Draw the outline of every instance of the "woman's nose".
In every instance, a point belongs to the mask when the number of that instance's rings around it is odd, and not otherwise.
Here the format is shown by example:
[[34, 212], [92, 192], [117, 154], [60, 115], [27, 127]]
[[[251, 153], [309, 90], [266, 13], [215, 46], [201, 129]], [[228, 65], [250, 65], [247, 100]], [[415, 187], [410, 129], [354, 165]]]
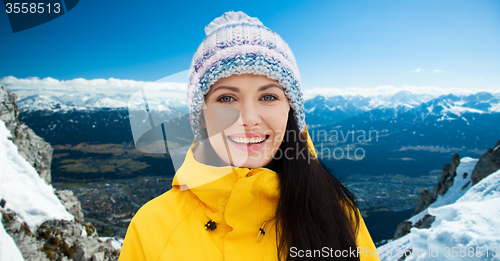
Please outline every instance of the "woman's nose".
[[260, 124], [262, 122], [262, 118], [258, 109], [254, 105], [250, 104], [246, 105], [239, 108], [240, 110], [240, 117], [238, 120], [239, 125], [250, 127]]

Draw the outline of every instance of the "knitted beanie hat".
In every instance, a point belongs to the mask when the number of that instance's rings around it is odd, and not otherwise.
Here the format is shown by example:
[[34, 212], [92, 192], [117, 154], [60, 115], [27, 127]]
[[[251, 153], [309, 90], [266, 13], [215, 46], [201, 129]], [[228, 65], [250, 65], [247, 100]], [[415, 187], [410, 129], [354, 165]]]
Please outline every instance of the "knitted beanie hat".
[[205, 27], [206, 37], [198, 48], [193, 58], [189, 72], [188, 89], [188, 103], [190, 110], [190, 116], [191, 126], [195, 137], [199, 142], [209, 137], [202, 136], [201, 128], [203, 123], [202, 118], [204, 95], [209, 92], [211, 86], [220, 79], [236, 74], [252, 74], [263, 75], [278, 82], [284, 88], [284, 92], [288, 99], [290, 106], [294, 111], [294, 115], [301, 132], [305, 127], [305, 119], [303, 95], [301, 90], [299, 73], [294, 56], [288, 45], [278, 34], [266, 27], [256, 18], [250, 17], [241, 11], [237, 12], [230, 11], [217, 18]]

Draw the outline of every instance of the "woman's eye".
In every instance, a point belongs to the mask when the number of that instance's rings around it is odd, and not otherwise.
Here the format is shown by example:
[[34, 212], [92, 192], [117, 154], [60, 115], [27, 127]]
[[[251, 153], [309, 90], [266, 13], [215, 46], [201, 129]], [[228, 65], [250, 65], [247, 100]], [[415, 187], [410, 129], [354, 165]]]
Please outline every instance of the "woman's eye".
[[225, 103], [231, 102], [233, 98], [234, 97], [228, 96], [224, 96], [220, 98], [219, 99], [218, 101]]
[[263, 96], [264, 101], [270, 101], [277, 100], [277, 98], [275, 96], [271, 95], [267, 95]]

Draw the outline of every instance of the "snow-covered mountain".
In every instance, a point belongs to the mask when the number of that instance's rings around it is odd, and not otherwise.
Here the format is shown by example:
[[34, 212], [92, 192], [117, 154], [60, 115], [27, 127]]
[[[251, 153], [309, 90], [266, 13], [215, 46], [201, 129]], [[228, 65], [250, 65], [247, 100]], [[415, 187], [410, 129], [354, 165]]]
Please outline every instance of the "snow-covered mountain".
[[[463, 113], [500, 113], [500, 104], [499, 100], [500, 94], [494, 94], [482, 92], [466, 96], [458, 96], [451, 94], [438, 97], [431, 94], [414, 94], [408, 91], [400, 91], [393, 95], [380, 95], [368, 97], [359, 95], [353, 96], [334, 96], [328, 97], [319, 95], [313, 98], [306, 100], [304, 105], [306, 112], [307, 122], [310, 127], [328, 126], [356, 116], [355, 121], [369, 121], [389, 119], [406, 113], [422, 120], [428, 116], [437, 115], [443, 119], [459, 119]], [[130, 95], [118, 94], [111, 96], [107, 96], [101, 93], [83, 94], [65, 94], [60, 96], [40, 95], [33, 95], [21, 98], [17, 103], [21, 111], [38, 111], [42, 110], [67, 112], [68, 111], [98, 109], [102, 108], [123, 109], [133, 106], [137, 98], [143, 99], [141, 95]], [[173, 110], [183, 113], [188, 113], [187, 100], [176, 97], [149, 95], [147, 101], [149, 110], [165, 112]]]
[[[432, 202], [429, 206], [399, 225], [395, 235], [397, 239], [389, 241], [377, 249], [382, 260], [452, 260], [465, 258], [469, 260], [500, 260], [499, 252], [500, 238], [500, 221], [499, 217], [500, 211], [500, 160], [500, 140], [479, 159], [465, 157], [456, 162], [454, 157], [450, 166], [444, 168], [441, 176], [441, 180], [430, 193], [438, 192], [437, 197], [428, 197], [428, 192], [423, 192], [420, 197], [422, 201]], [[435, 198], [433, 202], [428, 200]]]
[[[34, 111], [47, 110], [56, 112], [59, 111], [65, 112], [67, 111], [100, 109], [103, 108], [120, 109], [127, 108], [133, 95], [115, 94], [117, 95], [110, 96], [100, 93], [96, 93], [94, 94], [77, 95], [73, 94], [65, 94], [60, 96], [44, 95], [33, 95], [21, 98], [17, 103], [21, 111]], [[160, 97], [150, 96], [148, 100], [149, 109], [159, 111], [165, 111], [176, 110], [181, 112], [185, 112], [187, 108], [187, 102], [177, 98], [169, 97]]]
[[4, 122], [0, 120], [0, 164], [2, 167], [2, 175], [0, 175], [0, 198], [6, 201], [5, 208], [9, 208], [19, 214], [21, 221], [25, 222], [31, 227], [36, 229], [40, 224], [50, 219], [58, 219], [73, 220], [74, 217], [66, 211], [64, 207], [54, 193], [54, 189], [43, 180], [32, 166], [23, 158], [19, 155], [17, 146], [10, 140], [11, 136], [10, 132], [6, 127]]
[[52, 159], [53, 148], [45, 141], [25, 125], [20, 122], [17, 117], [16, 95], [10, 92], [0, 85], [0, 214], [0, 261], [23, 260], [67, 260], [71, 259], [80, 260], [117, 260], [119, 251], [112, 241], [119, 244], [117, 240], [105, 238], [99, 238], [95, 228], [92, 224], [85, 222], [80, 203], [70, 190], [57, 190], [52, 187], [50, 167]]
[[[332, 124], [326, 123], [322, 126], [310, 129], [317, 132], [324, 131], [329, 132], [337, 130], [375, 130], [391, 137], [380, 142], [388, 142], [397, 147], [406, 146], [448, 146], [452, 144], [459, 148], [464, 146], [469, 149], [479, 148], [487, 144], [494, 143], [499, 135], [500, 109], [500, 100], [488, 92], [481, 92], [472, 95], [460, 96], [450, 94], [439, 97], [417, 105], [411, 104], [382, 107], [363, 112], [342, 121]], [[321, 117], [329, 117], [328, 112], [324, 112]]]
[[408, 91], [400, 91], [393, 95], [380, 95], [369, 97], [360, 95], [354, 96], [335, 96], [327, 97], [319, 95], [311, 99], [305, 101], [305, 107], [308, 125], [314, 127], [334, 124], [348, 118], [373, 110], [390, 111], [390, 115], [394, 115], [394, 112], [404, 112], [436, 97], [431, 94], [422, 94], [416, 95]]
[[479, 114], [500, 113], [500, 99], [497, 98], [490, 93], [482, 92], [472, 95], [466, 96], [457, 96], [452, 94], [446, 95], [422, 104], [419, 106], [408, 112], [408, 115], [414, 115], [413, 121], [424, 121], [430, 117], [436, 119], [437, 121], [448, 120], [461, 120], [468, 121], [462, 116], [466, 114]]
[[[461, 180], [452, 186], [452, 194], [441, 197], [424, 212], [409, 220], [416, 223], [425, 213], [436, 217], [430, 228], [412, 228], [410, 233], [396, 240], [390, 242], [378, 248], [382, 260], [395, 260], [407, 253], [406, 260], [453, 260], [460, 255], [468, 260], [499, 260], [500, 232], [500, 221], [499, 217], [500, 211], [500, 169], [471, 188], [462, 190], [461, 187], [466, 184], [467, 179]], [[474, 164], [476, 160], [468, 158], [463, 159], [467, 166], [461, 169], [460, 173]]]
[[[59, 198], [74, 197], [72, 193], [65, 191], [57, 191], [43, 179], [39, 175], [33, 166], [19, 154], [17, 146], [13, 143], [11, 134], [3, 120], [0, 120], [0, 165], [2, 169], [0, 173], [0, 211], [2, 215], [0, 219], [0, 261], [45, 260], [52, 260], [56, 257], [73, 258], [80, 260], [89, 260], [96, 257], [105, 256], [105, 252], [95, 253], [107, 243], [108, 251], [112, 247], [116, 249], [120, 248], [120, 242], [113, 238], [99, 238], [103, 243], [99, 243], [95, 230], [86, 230], [86, 225], [81, 224], [82, 220], [75, 222], [75, 220], [83, 217], [68, 212], [69, 208], [81, 203], [72, 201], [65, 202]], [[112, 260], [108, 255], [106, 260]], [[63, 245], [69, 248], [64, 250]], [[87, 231], [92, 231], [88, 235]]]
[[[35, 232], [39, 225], [48, 220], [56, 219], [60, 219], [72, 221], [74, 218], [71, 214], [67, 212], [64, 206], [54, 193], [54, 189], [43, 180], [32, 166], [23, 158], [19, 155], [17, 146], [10, 140], [11, 136], [10, 132], [6, 127], [4, 122], [0, 119], [0, 164], [2, 167], [2, 173], [0, 176], [0, 199], [4, 200], [5, 204], [0, 209], [9, 209], [17, 213], [21, 222], [25, 222]], [[0, 231], [0, 246], [14, 246], [16, 249], [0, 249], [0, 260], [23, 260], [19, 250], [13, 240], [7, 233], [2, 224]]]
[[422, 122], [426, 120], [443, 120], [447, 119], [452, 120], [456, 119], [467, 120], [461, 117], [465, 113], [476, 114], [485, 114], [500, 113], [500, 99], [487, 92], [481, 92], [470, 95], [463, 95], [459, 96], [451, 94], [437, 97], [430, 99], [429, 95], [414, 95], [408, 92], [399, 92], [392, 96], [364, 97], [360, 96], [348, 97], [339, 96], [327, 98], [320, 96], [314, 98], [306, 101], [307, 121], [315, 126], [326, 126], [336, 124], [348, 119], [347, 124], [356, 124], [384, 120], [395, 121], [400, 120], [416, 122]]
[[[485, 152], [487, 144], [494, 143], [499, 135], [500, 113], [495, 112], [499, 105], [498, 98], [488, 93], [478, 93], [466, 96], [448, 95], [436, 97], [431, 94], [413, 94], [407, 90], [392, 95], [358, 96], [317, 96], [305, 101], [306, 121], [310, 132], [319, 151], [325, 146], [331, 150], [354, 143], [358, 146], [362, 146], [366, 156], [354, 166], [340, 161], [335, 161], [335, 168], [345, 173], [365, 173], [370, 163], [380, 167], [370, 169], [371, 174], [381, 174], [386, 171], [393, 172], [402, 169], [413, 176], [421, 175], [422, 170], [430, 171], [447, 157], [446, 153], [459, 153], [463, 156], [476, 156]], [[188, 108], [182, 102], [175, 99], [148, 96], [147, 101], [151, 117], [144, 112], [144, 100], [139, 92], [135, 97], [123, 95], [106, 98], [134, 104], [137, 113], [131, 113], [127, 107], [111, 108], [100, 107], [96, 101], [106, 96], [93, 94], [92, 98], [78, 98], [69, 94], [52, 99], [50, 104], [57, 104], [63, 108], [77, 107], [94, 109], [70, 110], [61, 109], [53, 110], [29, 110], [30, 104], [26, 98], [20, 103], [19, 119], [52, 144], [78, 144], [84, 142], [111, 143], [135, 142], [154, 126], [164, 123], [162, 128], [175, 136], [176, 142], [183, 146], [193, 140], [188, 114], [175, 123], [170, 120], [188, 112]], [[330, 139], [337, 134], [342, 140], [341, 132], [349, 138], [339, 143], [324, 141], [322, 133], [327, 133]], [[394, 164], [393, 158], [401, 158], [400, 154], [416, 160], [405, 161], [406, 167]], [[374, 140], [359, 144], [360, 132], [368, 134], [375, 135]], [[388, 170], [388, 166], [395, 168]]]
[[[382, 94], [371, 96], [362, 95], [324, 96], [319, 95], [305, 101], [306, 119], [309, 131], [318, 133], [336, 131], [364, 131], [375, 130], [381, 137], [370, 144], [372, 149], [378, 150], [369, 153], [384, 153], [392, 150], [421, 151], [421, 149], [433, 151], [435, 147], [447, 149], [451, 145], [461, 150], [467, 150], [468, 156], [474, 156], [484, 152], [486, 144], [494, 142], [499, 134], [495, 124], [500, 121], [499, 98], [489, 93], [483, 92], [470, 95], [445, 95], [437, 97], [431, 93], [417, 94], [407, 91], [401, 91], [391, 95]], [[56, 96], [35, 95], [23, 98], [18, 103], [20, 110], [19, 118], [52, 144], [76, 144], [83, 142], [119, 143], [132, 141], [137, 142], [138, 137], [151, 127], [189, 113], [185, 100], [174, 97], [150, 95], [144, 99], [141, 92], [137, 92], [133, 95], [120, 94], [112, 96], [96, 93], [80, 96], [72, 93]], [[180, 144], [193, 139], [187, 114], [181, 122], [165, 129], [171, 132], [176, 130], [175, 137], [181, 137]], [[146, 101], [152, 117], [144, 113]], [[321, 145], [320, 141], [314, 140], [316, 145]], [[131, 113], [130, 108], [134, 108], [136, 113]]]

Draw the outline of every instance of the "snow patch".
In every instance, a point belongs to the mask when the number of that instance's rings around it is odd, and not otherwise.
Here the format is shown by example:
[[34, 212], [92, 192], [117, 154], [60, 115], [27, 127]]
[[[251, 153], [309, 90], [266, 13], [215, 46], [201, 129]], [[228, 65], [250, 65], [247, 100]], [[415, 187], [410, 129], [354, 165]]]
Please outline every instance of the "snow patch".
[[[381, 260], [397, 260], [400, 256], [394, 253], [402, 254], [407, 249], [413, 250], [405, 260], [454, 260], [458, 259], [477, 260], [500, 260], [499, 252], [500, 244], [500, 221], [498, 217], [500, 213], [500, 170], [485, 178], [464, 193], [456, 190], [463, 181], [453, 185], [447, 193], [428, 209], [428, 213], [436, 217], [429, 229], [412, 228], [410, 233], [403, 237], [385, 244], [377, 249], [381, 256]], [[470, 176], [471, 171], [470, 166], [476, 163], [477, 159], [463, 158], [460, 165], [462, 169], [457, 172], [458, 178], [466, 167]], [[392, 251], [393, 257], [388, 256]]]
[[1, 217], [0, 219], [0, 261], [24, 261], [24, 259], [14, 240], [12, 238], [6, 231], [3, 226], [2, 219]]
[[33, 230], [47, 220], [74, 220], [73, 216], [67, 212], [64, 206], [54, 193], [54, 188], [43, 180], [36, 171], [23, 157], [19, 155], [17, 146], [12, 141], [8, 139], [11, 135], [10, 131], [6, 128], [4, 121], [0, 120], [0, 164], [1, 168], [0, 183], [0, 197], [6, 201], [5, 208], [16, 212], [21, 222], [26, 222], [30, 227]]
[[[471, 185], [469, 185], [462, 190], [462, 187], [470, 181], [471, 181], [470, 177], [475, 166], [478, 160], [468, 157], [464, 157], [460, 159], [460, 163], [456, 170], [457, 176], [455, 176], [453, 184], [447, 191], [444, 196], [439, 195], [435, 202], [434, 202], [425, 210], [416, 215], [409, 219], [413, 225], [425, 216], [425, 215], [429, 214], [429, 209], [431, 209], [450, 204], [454, 203], [470, 189]], [[467, 173], [467, 177], [463, 180], [463, 173]]]
[[121, 250], [121, 249], [124, 239], [120, 238], [110, 237], [99, 237], [100, 240], [104, 242], [111, 240], [111, 244], [113, 248], [117, 250]]

